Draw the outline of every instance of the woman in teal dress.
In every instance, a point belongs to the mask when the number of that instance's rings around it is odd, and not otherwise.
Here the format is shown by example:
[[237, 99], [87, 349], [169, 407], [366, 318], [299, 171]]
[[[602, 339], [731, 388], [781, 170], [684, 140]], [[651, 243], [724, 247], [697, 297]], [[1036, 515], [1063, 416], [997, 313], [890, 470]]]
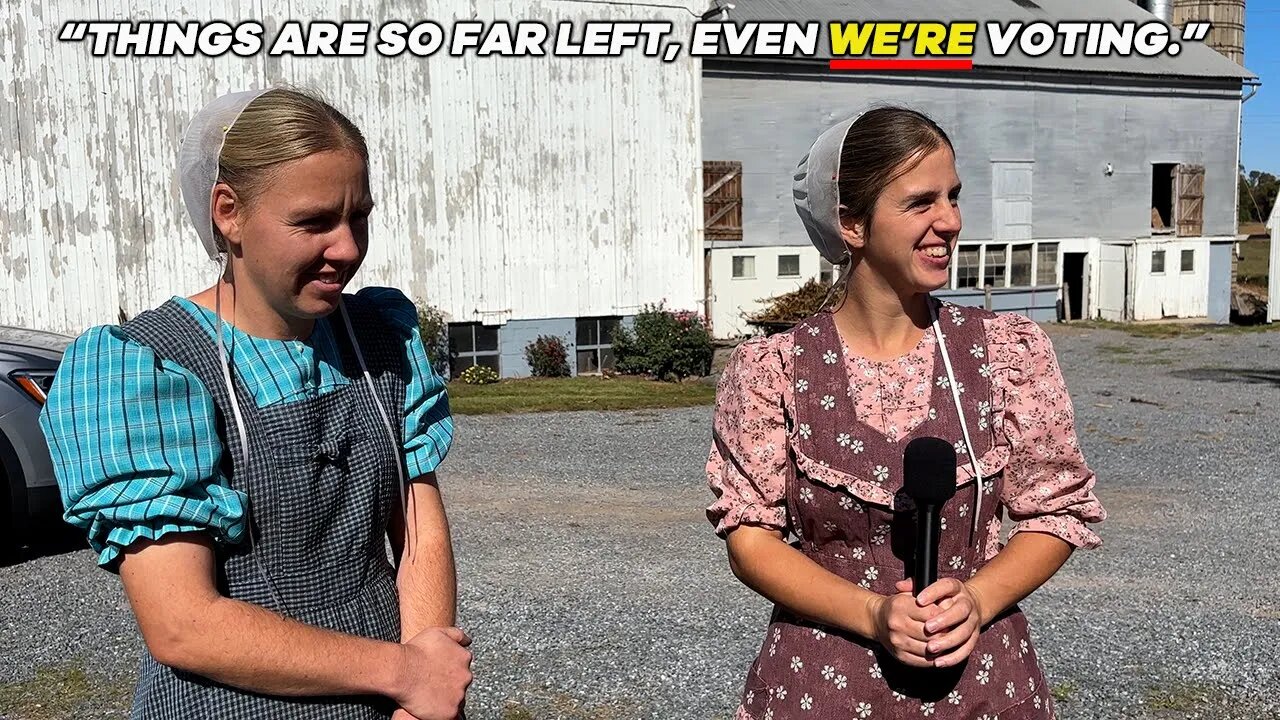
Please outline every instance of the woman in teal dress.
[[386, 287], [343, 293], [368, 251], [368, 218], [373, 206], [366, 144], [359, 130], [333, 107], [303, 92], [276, 89], [223, 95], [199, 112], [183, 139], [178, 175], [192, 223], [210, 256], [223, 261], [215, 285], [188, 297], [176, 297], [120, 326], [92, 327], [69, 346], [42, 415], [69, 523], [84, 529], [102, 567], [119, 574], [145, 642], [133, 714], [137, 718], [460, 718], [470, 675], [469, 638], [454, 626], [456, 589], [449, 529], [434, 474], [454, 436], [444, 384], [432, 371], [420, 338], [415, 307], [401, 292]]

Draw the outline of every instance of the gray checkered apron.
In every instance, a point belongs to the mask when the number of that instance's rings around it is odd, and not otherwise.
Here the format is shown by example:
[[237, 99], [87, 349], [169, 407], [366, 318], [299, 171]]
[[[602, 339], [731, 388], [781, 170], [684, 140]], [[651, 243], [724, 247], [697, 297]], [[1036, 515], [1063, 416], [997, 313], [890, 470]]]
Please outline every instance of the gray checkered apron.
[[[123, 325], [128, 336], [193, 373], [214, 398], [224, 445], [223, 468], [232, 488], [248, 494], [253, 542], [217, 546], [217, 585], [224, 596], [268, 608], [309, 625], [387, 641], [399, 641], [400, 626], [395, 572], [385, 552], [386, 528], [393, 509], [399, 510], [396, 464], [400, 450], [387, 435], [346, 333], [335, 326], [344, 371], [352, 380], [343, 389], [259, 410], [238, 377], [235, 384], [249, 445], [249, 465], [244, 465], [215, 343], [203, 327], [177, 303], [171, 301]], [[389, 717], [395, 705], [381, 697], [286, 698], [253, 694], [162, 665], [144, 650], [132, 717], [138, 719], [372, 719]], [[403, 347], [396, 333], [360, 297], [344, 297], [366, 364], [385, 408], [404, 408]]]

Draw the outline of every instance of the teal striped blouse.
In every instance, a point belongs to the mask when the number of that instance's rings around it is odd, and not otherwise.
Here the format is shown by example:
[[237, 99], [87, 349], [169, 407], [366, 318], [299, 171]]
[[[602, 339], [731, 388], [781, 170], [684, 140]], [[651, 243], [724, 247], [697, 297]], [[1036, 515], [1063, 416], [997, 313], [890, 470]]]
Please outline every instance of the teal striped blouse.
[[[121, 551], [140, 538], [154, 539], [171, 532], [207, 531], [221, 542], [239, 543], [245, 532], [245, 497], [229, 486], [219, 469], [225, 447], [217, 431], [213, 398], [193, 374], [126, 337], [118, 326], [98, 326], [88, 330], [67, 348], [39, 421], [48, 443], [68, 522], [86, 531], [101, 565], [114, 570]], [[305, 342], [254, 338], [225, 323], [222, 332], [236, 368], [260, 408], [333, 392], [352, 381], [339, 371], [340, 355], [334, 332], [345, 332], [338, 317], [319, 321]], [[434, 471], [450, 449], [454, 432], [444, 382], [431, 368], [419, 333], [416, 308], [398, 289], [368, 287], [357, 294], [373, 302], [402, 337], [405, 347], [404, 463], [410, 479]], [[215, 314], [183, 298], [174, 298], [215, 337]]]

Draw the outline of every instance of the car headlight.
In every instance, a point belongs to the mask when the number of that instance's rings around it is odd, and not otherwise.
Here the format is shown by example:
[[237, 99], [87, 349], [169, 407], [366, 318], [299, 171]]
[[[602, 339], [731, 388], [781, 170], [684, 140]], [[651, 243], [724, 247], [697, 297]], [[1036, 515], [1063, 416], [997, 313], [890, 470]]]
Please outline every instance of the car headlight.
[[15, 371], [10, 374], [11, 380], [39, 405], [44, 405], [56, 374], [52, 371]]

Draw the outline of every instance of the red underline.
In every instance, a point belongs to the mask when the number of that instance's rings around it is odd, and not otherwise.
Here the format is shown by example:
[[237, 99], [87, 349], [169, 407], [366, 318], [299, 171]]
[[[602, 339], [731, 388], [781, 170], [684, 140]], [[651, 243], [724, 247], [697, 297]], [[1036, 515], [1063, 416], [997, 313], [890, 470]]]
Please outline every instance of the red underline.
[[972, 70], [973, 62], [971, 58], [963, 59], [833, 59], [829, 61], [829, 69], [834, 70]]

